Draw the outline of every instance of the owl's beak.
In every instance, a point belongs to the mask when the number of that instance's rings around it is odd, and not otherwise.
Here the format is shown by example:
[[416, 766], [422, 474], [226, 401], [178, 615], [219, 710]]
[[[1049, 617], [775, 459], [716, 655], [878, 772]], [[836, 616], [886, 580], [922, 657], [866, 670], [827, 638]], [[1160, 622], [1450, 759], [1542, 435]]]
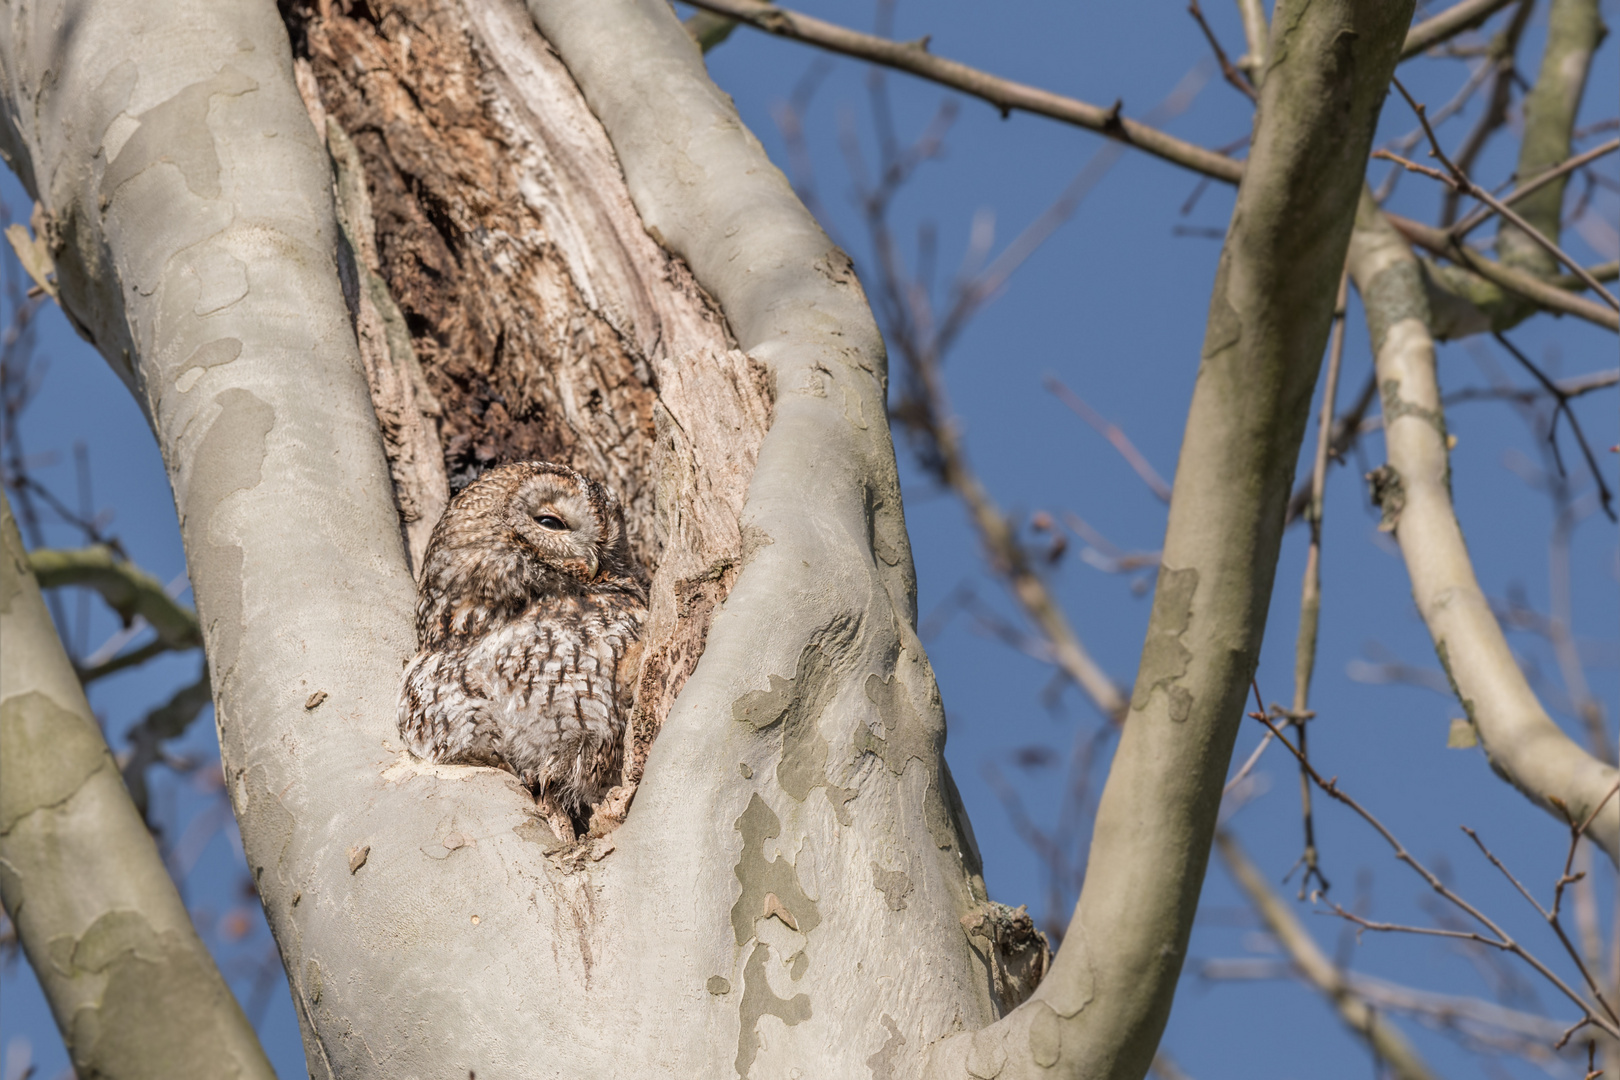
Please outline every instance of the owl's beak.
[[597, 575], [599, 568], [599, 562], [597, 554], [594, 550], [588, 550], [585, 555], [587, 571], [587, 580], [594, 580]]

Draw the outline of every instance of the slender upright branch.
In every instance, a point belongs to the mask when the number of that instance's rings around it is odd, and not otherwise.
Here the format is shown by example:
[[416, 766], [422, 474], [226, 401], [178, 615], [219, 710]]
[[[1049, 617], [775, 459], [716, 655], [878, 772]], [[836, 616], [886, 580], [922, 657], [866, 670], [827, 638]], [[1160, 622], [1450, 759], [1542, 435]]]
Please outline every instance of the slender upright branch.
[[1336, 291], [1377, 115], [1410, 17], [1410, 5], [1284, 1], [1279, 7], [1250, 159], [1214, 284], [1202, 359], [1179, 460], [1156, 595], [1131, 707], [1098, 810], [1083, 892], [1052, 969], [1031, 1000], [988, 1029], [945, 1042], [937, 1050], [937, 1075], [1139, 1077], [1148, 1069], [1180, 975], [1243, 702], [1258, 656], [1297, 455], [1329, 332]]
[[[1341, 275], [1334, 315], [1335, 319], [1323, 392], [1311, 480], [1310, 496], [1305, 515], [1310, 531], [1306, 567], [1302, 583], [1299, 627], [1296, 642], [1294, 693], [1288, 718], [1295, 727], [1302, 755], [1308, 753], [1309, 692], [1315, 663], [1321, 600], [1320, 565], [1324, 496], [1339, 378], [1344, 348], [1348, 275]], [[1314, 878], [1325, 892], [1330, 885], [1320, 870], [1308, 776], [1301, 766], [1300, 777], [1304, 846], [1301, 858], [1304, 870], [1299, 893], [1303, 900]]]
[[275, 1079], [257, 1038], [198, 935], [129, 794], [52, 625], [4, 493], [0, 497], [0, 753], [0, 896], [52, 1010], [79, 1076], [241, 1077]]
[[[1516, 171], [1518, 178], [1532, 178], [1571, 157], [1573, 133], [1595, 50], [1606, 31], [1601, 20], [1598, 0], [1552, 0], [1548, 15], [1547, 38], [1539, 74], [1524, 104], [1525, 120]], [[1503, 264], [1546, 278], [1556, 271], [1554, 257], [1521, 227], [1505, 221], [1497, 235], [1497, 253]], [[1558, 177], [1518, 204], [1522, 222], [1556, 244], [1559, 235], [1567, 177]]]
[[1267, 58], [1267, 45], [1269, 33], [1263, 0], [1236, 0], [1243, 25], [1248, 53], [1237, 62], [1247, 73], [1252, 84], [1257, 88], [1262, 85]]

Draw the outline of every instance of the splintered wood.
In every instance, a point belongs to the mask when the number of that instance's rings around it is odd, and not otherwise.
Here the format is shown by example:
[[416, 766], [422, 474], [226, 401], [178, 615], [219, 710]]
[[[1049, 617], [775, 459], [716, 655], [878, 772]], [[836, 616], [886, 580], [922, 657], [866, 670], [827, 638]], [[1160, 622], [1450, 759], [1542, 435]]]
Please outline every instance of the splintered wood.
[[[537, 459], [565, 463], [613, 486], [623, 500], [632, 548], [652, 573], [650, 612], [626, 756], [624, 782], [593, 821], [593, 832], [618, 823], [642, 774], [648, 746], [701, 655], [714, 609], [724, 600], [745, 558], [740, 512], [772, 408], [765, 368], [735, 348], [721, 314], [681, 262], [652, 240], [638, 217], [606, 134], [520, 4], [508, 0], [463, 4], [448, 0], [386, 0], [350, 7], [324, 2], [285, 9], [310, 115], [333, 150], [340, 214], [354, 251], [357, 335], [373, 343], [367, 363], [414, 564], [449, 491], [495, 463]], [[345, 187], [345, 170], [360, 172], [358, 190]]]

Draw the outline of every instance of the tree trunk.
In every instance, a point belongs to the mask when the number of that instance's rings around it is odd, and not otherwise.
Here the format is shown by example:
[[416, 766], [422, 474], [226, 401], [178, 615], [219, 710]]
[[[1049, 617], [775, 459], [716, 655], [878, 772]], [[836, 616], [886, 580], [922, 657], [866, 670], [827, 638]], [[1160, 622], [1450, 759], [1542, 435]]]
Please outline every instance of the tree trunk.
[[[943, 758], [943, 709], [915, 628], [915, 586], [888, 426], [884, 348], [854, 274], [747, 132], [664, 0], [400, 0], [274, 13], [240, 0], [78, 6], [61, 1], [14, 11], [0, 29], [6, 115], [0, 149], [43, 205], [64, 308], [132, 387], [151, 421], [171, 476], [214, 682], [222, 755], [250, 866], [283, 954], [313, 1076], [997, 1076], [1039, 1071], [1140, 1077], [1168, 1012], [1207, 854], [1215, 800], [1263, 622], [1288, 484], [1349, 227], [1354, 185], [1410, 6], [1322, 3], [1279, 20], [1254, 155], [1223, 264], [1181, 474], [1205, 479], [1178, 488], [1144, 676], [1103, 806], [1088, 887], [1058, 966], [1031, 1007], [995, 1023], [1022, 995], [988, 917], [976, 853]], [[411, 568], [450, 483], [489, 463], [531, 456], [563, 461], [614, 485], [626, 502], [635, 551], [655, 575], [627, 780], [640, 785], [623, 828], [585, 845], [560, 846], [512, 776], [485, 768], [425, 765], [404, 754], [393, 723], [401, 666], [413, 650]]]

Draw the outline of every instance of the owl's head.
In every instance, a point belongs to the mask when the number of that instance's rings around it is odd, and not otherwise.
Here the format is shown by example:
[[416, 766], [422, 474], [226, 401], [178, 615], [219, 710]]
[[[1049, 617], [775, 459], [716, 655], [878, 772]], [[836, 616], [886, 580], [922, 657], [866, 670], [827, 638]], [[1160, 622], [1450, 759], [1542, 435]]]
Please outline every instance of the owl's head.
[[521, 462], [490, 470], [454, 497], [434, 531], [426, 553], [418, 609], [418, 633], [424, 639], [481, 631], [493, 620], [515, 616], [540, 596], [624, 592], [644, 596], [643, 578], [628, 546], [621, 503], [610, 489], [566, 466], [540, 462]]

